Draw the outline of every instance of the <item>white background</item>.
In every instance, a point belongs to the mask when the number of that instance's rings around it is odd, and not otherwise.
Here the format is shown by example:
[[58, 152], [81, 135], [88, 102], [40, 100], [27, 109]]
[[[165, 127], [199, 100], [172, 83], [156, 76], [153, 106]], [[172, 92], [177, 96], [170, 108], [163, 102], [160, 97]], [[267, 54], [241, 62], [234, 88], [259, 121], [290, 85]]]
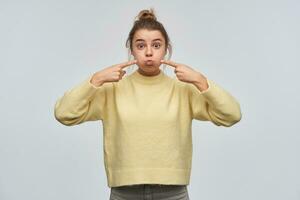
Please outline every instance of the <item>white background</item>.
[[[300, 200], [299, 117], [300, 87], [299, 78], [300, 22], [299, 18], [300, 2], [295, 0], [253, 0], [243, 1], [239, 0], [167, 1], [89, 1], [49, 0], [45, 1], [0, 1], [0, 96], [1, 123], [0, 130], [0, 200], [80, 200], [84, 199], [93, 200], [108, 199], [110, 190], [107, 185], [103, 161], [102, 124], [98, 122], [87, 122], [78, 126], [65, 127], [54, 119], [54, 103], [67, 90], [80, 83], [93, 73], [111, 65], [127, 61], [127, 51], [125, 43], [135, 17], [140, 10], [154, 7], [159, 21], [165, 26], [173, 45], [173, 61], [186, 64], [207, 76], [232, 94], [240, 103], [242, 111], [242, 120], [230, 128], [214, 126], [211, 122], [193, 120], [193, 161], [191, 181], [188, 190], [191, 199], [220, 200], [296, 200]], [[169, 69], [168, 75], [174, 71]]]

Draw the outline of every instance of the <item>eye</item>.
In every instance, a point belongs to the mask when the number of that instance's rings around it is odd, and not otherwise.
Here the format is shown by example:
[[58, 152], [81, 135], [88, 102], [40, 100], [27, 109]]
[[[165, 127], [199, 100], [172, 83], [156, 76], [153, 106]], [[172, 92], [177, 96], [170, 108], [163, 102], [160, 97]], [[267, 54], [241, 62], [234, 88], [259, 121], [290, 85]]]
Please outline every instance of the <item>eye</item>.
[[145, 45], [143, 44], [138, 44], [137, 47], [139, 49], [140, 49]]
[[158, 48], [162, 45], [160, 43], [156, 43], [154, 44], [155, 48]]

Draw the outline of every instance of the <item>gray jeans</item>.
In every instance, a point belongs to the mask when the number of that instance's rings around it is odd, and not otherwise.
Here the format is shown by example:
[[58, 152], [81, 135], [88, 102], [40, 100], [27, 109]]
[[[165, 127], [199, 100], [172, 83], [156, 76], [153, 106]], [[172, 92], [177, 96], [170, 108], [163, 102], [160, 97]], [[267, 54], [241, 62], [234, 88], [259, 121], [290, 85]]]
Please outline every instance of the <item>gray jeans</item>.
[[109, 200], [189, 200], [188, 190], [187, 189], [187, 185], [171, 185], [151, 184], [139, 184], [135, 185], [130, 185], [115, 187], [111, 187], [110, 198]]

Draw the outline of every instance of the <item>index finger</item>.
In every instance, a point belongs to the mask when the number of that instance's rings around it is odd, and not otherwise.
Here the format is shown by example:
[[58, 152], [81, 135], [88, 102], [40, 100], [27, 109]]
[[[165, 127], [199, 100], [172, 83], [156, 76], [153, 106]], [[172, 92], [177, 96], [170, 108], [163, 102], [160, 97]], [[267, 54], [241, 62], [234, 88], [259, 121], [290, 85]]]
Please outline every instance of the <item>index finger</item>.
[[136, 60], [132, 60], [130, 61], [129, 61], [122, 63], [116, 65], [116, 67], [120, 67], [122, 69], [126, 67], [134, 64], [138, 62]]
[[161, 60], [161, 62], [169, 65], [175, 68], [177, 68], [179, 64], [169, 60]]

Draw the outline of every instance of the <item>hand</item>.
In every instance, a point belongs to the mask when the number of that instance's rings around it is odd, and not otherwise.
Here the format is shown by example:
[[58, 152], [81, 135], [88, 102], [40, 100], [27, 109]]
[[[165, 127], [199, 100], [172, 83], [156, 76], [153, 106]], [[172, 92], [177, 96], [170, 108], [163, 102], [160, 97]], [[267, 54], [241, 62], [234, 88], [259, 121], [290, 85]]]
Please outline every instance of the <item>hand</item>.
[[160, 62], [168, 65], [174, 67], [174, 71], [178, 79], [181, 81], [194, 84], [200, 91], [206, 90], [208, 87], [207, 79], [204, 75], [188, 66], [183, 64], [172, 62], [174, 61], [162, 60]]
[[122, 78], [126, 72], [126, 71], [122, 70], [126, 67], [134, 64], [138, 62], [135, 60], [131, 60], [133, 61], [130, 61], [114, 65], [106, 68], [102, 70], [95, 73], [94, 74], [92, 77], [91, 82], [94, 86], [98, 87], [102, 85], [103, 83], [108, 82], [117, 82], [122, 79]]

